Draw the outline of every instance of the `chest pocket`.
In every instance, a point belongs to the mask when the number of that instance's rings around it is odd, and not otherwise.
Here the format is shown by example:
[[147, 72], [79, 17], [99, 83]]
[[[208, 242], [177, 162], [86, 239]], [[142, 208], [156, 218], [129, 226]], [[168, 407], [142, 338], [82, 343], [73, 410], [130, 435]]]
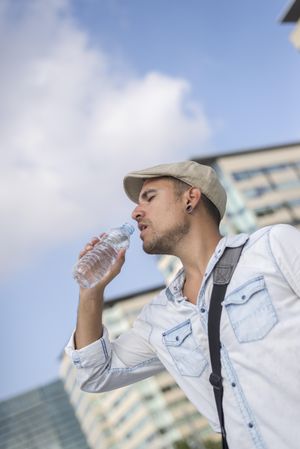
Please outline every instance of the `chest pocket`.
[[258, 276], [237, 289], [225, 298], [224, 304], [236, 336], [239, 342], [244, 343], [263, 339], [270, 331], [278, 321], [277, 315], [265, 283], [264, 276]]
[[184, 322], [171, 329], [166, 331], [162, 334], [164, 343], [174, 362], [176, 367], [181, 374], [185, 376], [199, 377], [202, 373], [207, 365], [207, 361], [202, 352], [193, 335], [190, 319]]

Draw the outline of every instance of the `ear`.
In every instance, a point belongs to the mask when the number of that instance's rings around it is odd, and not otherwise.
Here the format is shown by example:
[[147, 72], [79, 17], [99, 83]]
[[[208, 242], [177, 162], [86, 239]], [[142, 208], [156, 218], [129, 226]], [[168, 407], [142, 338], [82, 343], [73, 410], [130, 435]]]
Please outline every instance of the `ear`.
[[200, 188], [192, 187], [185, 192], [185, 197], [186, 205], [190, 204], [194, 210], [201, 198], [201, 191], [198, 189]]

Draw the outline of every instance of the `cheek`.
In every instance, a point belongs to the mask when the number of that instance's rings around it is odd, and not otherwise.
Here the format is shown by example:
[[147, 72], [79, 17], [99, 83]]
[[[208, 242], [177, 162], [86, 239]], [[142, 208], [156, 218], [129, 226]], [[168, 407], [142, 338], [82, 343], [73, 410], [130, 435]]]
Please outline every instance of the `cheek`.
[[174, 205], [170, 204], [166, 204], [158, 210], [155, 211], [153, 215], [153, 222], [157, 224], [157, 229], [163, 230], [167, 230], [171, 227], [179, 223], [181, 223], [184, 218], [184, 214], [183, 213], [179, 208], [175, 208]]

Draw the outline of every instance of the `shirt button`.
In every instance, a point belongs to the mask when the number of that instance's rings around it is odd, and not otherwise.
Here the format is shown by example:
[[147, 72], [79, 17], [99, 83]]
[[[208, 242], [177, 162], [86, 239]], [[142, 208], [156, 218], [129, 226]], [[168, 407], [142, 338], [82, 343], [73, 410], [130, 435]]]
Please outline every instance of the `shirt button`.
[[179, 336], [176, 336], [176, 341], [179, 341]]
[[205, 313], [206, 311], [206, 309], [204, 308], [202, 308], [200, 309], [201, 313]]
[[236, 385], [233, 381], [231, 385], [233, 386], [231, 387], [236, 387]]
[[253, 428], [254, 426], [254, 424], [250, 422], [248, 425], [249, 428]]
[[246, 295], [242, 295], [242, 297], [241, 297], [243, 300], [246, 299]]

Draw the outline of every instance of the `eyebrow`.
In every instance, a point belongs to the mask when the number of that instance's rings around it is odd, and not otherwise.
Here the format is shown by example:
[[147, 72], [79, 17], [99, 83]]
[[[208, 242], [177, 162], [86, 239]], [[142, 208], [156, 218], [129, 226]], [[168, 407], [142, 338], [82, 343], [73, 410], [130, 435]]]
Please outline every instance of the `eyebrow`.
[[145, 190], [142, 194], [141, 193], [140, 199], [145, 200], [147, 200], [149, 195], [153, 193], [157, 193], [157, 190], [152, 188], [152, 189]]

